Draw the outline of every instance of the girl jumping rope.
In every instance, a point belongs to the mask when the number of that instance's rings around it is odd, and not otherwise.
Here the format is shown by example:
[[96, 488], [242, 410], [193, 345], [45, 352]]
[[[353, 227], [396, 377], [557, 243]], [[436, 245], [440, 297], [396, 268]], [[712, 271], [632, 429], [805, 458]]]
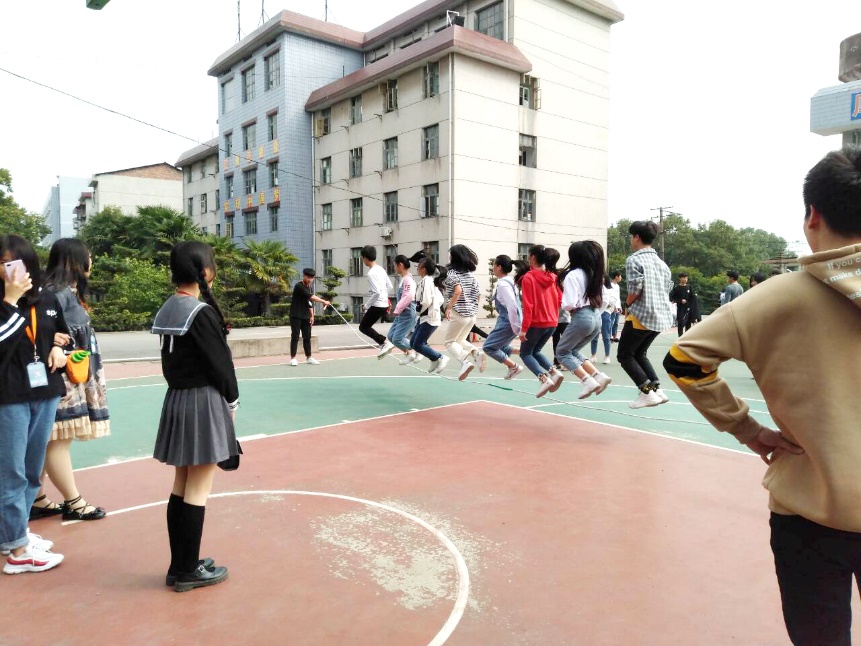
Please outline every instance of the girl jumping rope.
[[429, 373], [442, 373], [449, 361], [449, 357], [441, 354], [429, 346], [428, 341], [430, 337], [438, 328], [441, 323], [441, 308], [445, 300], [440, 289], [445, 279], [446, 271], [444, 267], [437, 267], [432, 259], [425, 257], [418, 262], [418, 272], [420, 279], [416, 294], [418, 325], [412, 335], [411, 346], [415, 352], [428, 358], [431, 362]]
[[396, 347], [404, 351], [405, 355], [400, 364], [404, 365], [420, 360], [421, 356], [411, 349], [408, 338], [416, 326], [415, 283], [409, 270], [411, 265], [410, 261], [405, 255], [397, 255], [394, 260], [396, 273], [400, 276], [400, 281], [396, 295], [396, 304], [393, 313], [395, 317], [388, 333], [387, 339], [377, 355], [379, 360], [387, 355]]
[[497, 281], [494, 296], [494, 306], [498, 313], [498, 317], [495, 326], [484, 343], [483, 350], [485, 354], [496, 361], [505, 365], [508, 369], [505, 379], [510, 380], [523, 371], [523, 366], [516, 363], [509, 358], [513, 351], [510, 344], [520, 334], [521, 322], [521, 313], [515, 284], [510, 275], [514, 266], [511, 259], [508, 255], [500, 255], [495, 258], [492, 269]]

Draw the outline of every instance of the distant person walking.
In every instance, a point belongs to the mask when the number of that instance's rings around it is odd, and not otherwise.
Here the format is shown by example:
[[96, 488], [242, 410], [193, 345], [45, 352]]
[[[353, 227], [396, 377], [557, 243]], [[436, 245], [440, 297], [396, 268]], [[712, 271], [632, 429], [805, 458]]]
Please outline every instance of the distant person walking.
[[296, 282], [293, 291], [290, 309], [291, 337], [291, 356], [290, 365], [294, 367], [299, 366], [296, 357], [300, 333], [303, 341], [303, 348], [306, 358], [305, 363], [318, 366], [319, 362], [312, 357], [311, 330], [314, 323], [314, 314], [313, 303], [318, 302], [329, 308], [331, 303], [313, 294], [311, 290], [311, 286], [316, 276], [315, 270], [311, 268], [304, 268], [302, 280]]
[[669, 298], [670, 302], [675, 303], [677, 307], [677, 328], [678, 336], [680, 336], [692, 326], [691, 308], [694, 297], [693, 287], [688, 284], [688, 274], [683, 272], [679, 274], [679, 284], [674, 286], [670, 293]]

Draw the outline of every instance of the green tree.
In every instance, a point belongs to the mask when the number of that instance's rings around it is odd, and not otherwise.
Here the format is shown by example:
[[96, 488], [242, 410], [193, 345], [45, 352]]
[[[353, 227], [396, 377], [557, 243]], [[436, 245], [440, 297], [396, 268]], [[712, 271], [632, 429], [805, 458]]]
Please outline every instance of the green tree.
[[260, 241], [248, 241], [244, 252], [243, 268], [248, 270], [247, 281], [249, 292], [259, 295], [262, 300], [264, 316], [270, 316], [273, 298], [281, 297], [289, 291], [289, 281], [297, 277], [298, 271], [292, 266], [299, 260], [281, 242], [272, 240]]
[[124, 215], [119, 208], [110, 206], [89, 218], [87, 223], [80, 229], [79, 236], [85, 243], [93, 256], [131, 257], [140, 252], [134, 247], [135, 243], [131, 235], [132, 217]]
[[15, 234], [23, 237], [34, 245], [38, 245], [45, 237], [51, 233], [51, 229], [40, 215], [29, 212], [18, 204], [11, 195], [13, 191], [11, 173], [6, 169], [0, 168], [0, 231], [4, 234]]
[[321, 315], [315, 317], [315, 323], [319, 325], [338, 324], [342, 322], [341, 318], [348, 321], [352, 320], [352, 313], [348, 312], [341, 312], [340, 316], [332, 310], [336, 310], [340, 311], [339, 305], [336, 301], [338, 295], [337, 288], [341, 285], [343, 280], [347, 276], [346, 272], [336, 267], [329, 266], [325, 268], [325, 275], [318, 279], [326, 288], [316, 293], [325, 300], [331, 302], [332, 307], [328, 309]]
[[116, 261], [104, 256], [94, 262], [99, 266], [100, 274], [111, 276], [106, 283], [96, 282], [95, 288], [101, 289], [108, 286], [100, 301], [93, 305], [92, 312], [94, 327], [98, 330], [106, 331], [128, 329], [141, 329], [151, 324], [154, 315], [173, 290], [168, 269], [164, 266], [156, 265], [148, 259], [127, 258]]
[[497, 277], [493, 274], [493, 268], [495, 259], [491, 258], [489, 261], [489, 282], [487, 290], [487, 297], [485, 303], [482, 308], [488, 312], [488, 318], [495, 318], [496, 312], [493, 299], [494, 295], [495, 286], [498, 281]]

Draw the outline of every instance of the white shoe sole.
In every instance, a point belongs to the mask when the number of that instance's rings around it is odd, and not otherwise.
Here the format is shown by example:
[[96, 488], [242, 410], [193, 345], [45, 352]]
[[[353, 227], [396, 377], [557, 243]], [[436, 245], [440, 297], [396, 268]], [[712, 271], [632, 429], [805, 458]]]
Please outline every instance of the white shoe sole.
[[57, 560], [49, 562], [42, 566], [24, 565], [14, 565], [7, 562], [4, 566], [3, 570], [4, 574], [13, 575], [24, 573], [34, 573], [43, 572], [54, 568], [62, 563], [64, 557], [61, 555], [53, 555], [59, 557]]
[[462, 381], [466, 379], [475, 367], [476, 366], [470, 363], [461, 371], [458, 377], [458, 381]]

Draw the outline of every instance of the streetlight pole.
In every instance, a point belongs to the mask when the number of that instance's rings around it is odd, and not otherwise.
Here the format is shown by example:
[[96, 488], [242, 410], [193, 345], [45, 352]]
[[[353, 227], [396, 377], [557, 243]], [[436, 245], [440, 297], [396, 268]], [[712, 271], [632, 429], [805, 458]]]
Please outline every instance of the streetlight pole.
[[660, 254], [662, 261], [665, 257], [665, 238], [663, 222], [664, 216], [664, 211], [673, 208], [672, 206], [660, 206], [662, 207], [651, 208], [652, 211], [659, 210], [659, 233], [661, 237], [661, 254]]

